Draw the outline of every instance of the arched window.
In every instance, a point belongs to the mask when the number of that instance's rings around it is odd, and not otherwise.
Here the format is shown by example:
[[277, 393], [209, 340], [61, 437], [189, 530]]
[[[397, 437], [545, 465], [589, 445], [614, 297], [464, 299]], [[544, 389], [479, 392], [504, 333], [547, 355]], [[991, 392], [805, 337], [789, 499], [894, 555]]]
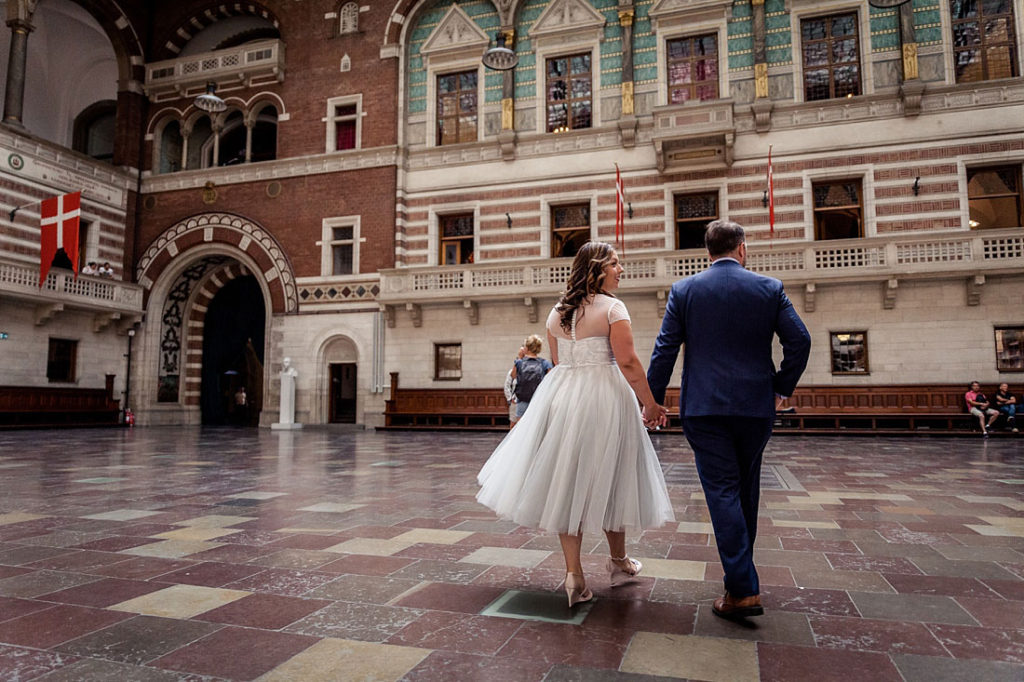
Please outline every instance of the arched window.
[[342, 6], [339, 15], [339, 33], [342, 34], [354, 33], [358, 31], [359, 10], [359, 6], [357, 2], [350, 2]]
[[187, 140], [187, 152], [186, 169], [191, 170], [208, 167], [212, 158], [213, 131], [210, 119], [205, 115], [194, 122]]
[[252, 134], [251, 149], [251, 161], [255, 162], [272, 160], [276, 159], [277, 143], [277, 122], [278, 114], [276, 108], [272, 105], [266, 105], [258, 112]]
[[244, 117], [240, 111], [233, 111], [226, 117], [220, 135], [218, 159], [219, 166], [242, 164], [246, 161], [247, 130], [244, 124]]
[[180, 124], [177, 120], [170, 120], [162, 129], [159, 140], [159, 164], [157, 172], [161, 174], [175, 172], [181, 169], [182, 151], [184, 143]]
[[73, 129], [73, 139], [72, 148], [76, 151], [80, 152], [102, 161], [112, 161], [113, 157], [117, 103], [112, 100], [102, 100], [86, 107], [75, 119]]

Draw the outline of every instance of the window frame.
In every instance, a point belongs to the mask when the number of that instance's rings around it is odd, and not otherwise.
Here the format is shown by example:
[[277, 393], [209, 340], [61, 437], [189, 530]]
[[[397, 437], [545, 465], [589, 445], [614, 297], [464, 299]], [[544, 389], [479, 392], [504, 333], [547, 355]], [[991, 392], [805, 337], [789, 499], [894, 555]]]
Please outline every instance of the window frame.
[[968, 87], [993, 81], [1019, 77], [1024, 71], [1024, 56], [1021, 49], [1024, 32], [1024, 20], [1021, 16], [1024, 12], [1013, 12], [1014, 6], [1012, 1], [1010, 5], [1011, 13], [1010, 29], [1015, 33], [1010, 43], [1015, 53], [1010, 65], [1014, 75], [994, 78], [985, 73], [983, 78], [979, 80], [965, 81], [958, 80], [956, 72], [956, 58], [957, 50], [954, 45], [954, 26], [958, 23], [968, 23], [955, 20], [950, 6], [951, 0], [940, 0], [940, 21], [943, 34], [942, 44], [945, 58], [946, 76], [946, 83], [951, 85], [962, 84]]
[[[1008, 164], [990, 165], [979, 163], [964, 164], [964, 176], [967, 214], [966, 225], [971, 230], [1008, 229], [1015, 227], [1021, 227], [1024, 222], [1024, 164], [1017, 162]], [[1016, 196], [1017, 225], [998, 227], [984, 227], [973, 225], [971, 217], [971, 205], [970, 182], [973, 175], [979, 172], [992, 172], [1004, 170], [1014, 170], [1017, 182], [1017, 190], [1016, 195], [1011, 194], [995, 195], [983, 195], [983, 198], [1002, 197], [1009, 197]]]
[[[801, 87], [803, 102], [819, 102], [837, 100], [863, 95], [864, 91], [862, 42], [860, 38], [859, 11], [854, 10], [847, 12], [839, 12], [799, 17], [799, 26], [800, 40], [799, 47], [801, 54]], [[857, 33], [853, 39], [857, 49], [856, 59], [857, 75], [856, 92], [837, 95], [836, 90], [837, 82], [835, 76], [837, 65], [832, 62], [832, 56], [834, 52], [835, 36], [831, 35], [831, 21], [847, 16], [852, 16]], [[822, 43], [826, 44], [829, 57], [827, 68], [829, 76], [828, 82], [829, 96], [812, 99], [807, 98], [808, 84], [806, 78], [809, 70], [805, 61], [804, 49], [807, 43], [803, 36], [803, 24], [811, 21], [824, 21], [829, 28], [829, 34], [826, 38], [810, 41], [817, 44]], [[821, 70], [820, 65], [813, 70]]]
[[587, 240], [594, 239], [595, 226], [594, 222], [597, 215], [592, 201], [569, 201], [553, 202], [547, 206], [548, 227], [547, 233], [549, 237], [547, 251], [549, 258], [571, 258], [575, 256], [558, 256], [554, 255], [555, 236], [556, 232], [570, 233], [575, 232], [582, 232], [585, 228], [581, 226], [559, 229], [555, 227], [553, 214], [556, 209], [575, 206], [586, 206], [588, 214]]
[[[486, 103], [484, 85], [486, 72], [477, 53], [471, 58], [464, 57], [456, 58], [448, 56], [431, 54], [427, 66], [427, 101], [425, 141], [427, 147], [434, 148], [439, 147], [437, 139], [437, 78], [442, 75], [477, 70], [477, 135], [475, 141], [457, 144], [469, 144], [482, 141], [484, 137]], [[444, 147], [452, 147], [456, 143], [450, 143]]]
[[[659, 63], [664, 63], [665, 84], [664, 93], [665, 104], [673, 106], [692, 103], [697, 104], [722, 100], [722, 67], [721, 37], [718, 30], [698, 32], [689, 31], [683, 34], [667, 36], [662, 40], [664, 56], [663, 62], [659, 59]], [[707, 36], [714, 37], [716, 44], [716, 51], [715, 58], [717, 65], [715, 83], [716, 93], [714, 98], [703, 100], [691, 98], [683, 102], [671, 102], [671, 95], [672, 87], [671, 80], [671, 68], [669, 43], [674, 41], [699, 39]], [[692, 91], [696, 92], [696, 85], [691, 83], [690, 87]], [[692, 55], [689, 62], [693, 63]]]
[[[1001, 373], [1020, 373], [1024, 372], [1024, 325], [998, 325], [994, 326], [994, 344], [993, 348], [995, 357], [996, 370]], [[1000, 332], [1010, 331], [1015, 332], [1018, 336], [1017, 343], [1020, 349], [1018, 352], [1019, 356], [1019, 365], [1007, 367], [1001, 364], [1000, 355], [1000, 343], [1001, 345]]]
[[[329, 98], [326, 102], [326, 116], [323, 120], [326, 125], [325, 153], [341, 153], [354, 151], [362, 149], [362, 120], [366, 114], [362, 104], [362, 94], [358, 94]], [[336, 114], [337, 107], [356, 104], [355, 120], [356, 124], [355, 145], [353, 149], [340, 150], [336, 149], [337, 140], [336, 123], [343, 118], [348, 119], [351, 115], [340, 117]]]
[[867, 2], [852, 0], [826, 0], [810, 2], [810, 0], [789, 0], [795, 5], [790, 15], [791, 45], [795, 53], [800, 51], [800, 57], [792, 60], [794, 101], [800, 103], [822, 103], [845, 100], [845, 96], [837, 99], [815, 100], [805, 100], [802, 28], [803, 20], [849, 13], [856, 13], [858, 36], [857, 34], [860, 72], [860, 96], [874, 94], [873, 62], [870, 41], [871, 34], [870, 21], [870, 9]]
[[[321, 269], [320, 276], [334, 280], [348, 278], [358, 278], [363, 276], [360, 271], [360, 259], [361, 245], [367, 240], [361, 234], [361, 216], [356, 215], [323, 218], [322, 223], [321, 239], [315, 243], [321, 247]], [[339, 227], [353, 227], [353, 236], [351, 240], [353, 248], [352, 273], [344, 275], [333, 275], [333, 246], [341, 242], [333, 239], [333, 229]], [[341, 240], [347, 242], [350, 240]]]
[[[864, 210], [865, 200], [863, 183], [860, 178], [837, 178], [812, 181], [811, 186], [811, 207], [813, 219], [812, 228], [814, 232], [813, 238], [815, 242], [835, 241], [842, 239], [857, 239], [866, 237]], [[852, 237], [826, 238], [821, 236], [818, 216], [850, 209], [854, 205], [846, 205], [838, 207], [827, 207], [819, 208], [814, 205], [814, 186], [843, 184], [851, 181], [857, 183], [858, 193], [858, 203], [856, 207], [859, 213], [859, 235]]]
[[[338, 19], [337, 28], [338, 36], [356, 34], [360, 32], [359, 25], [360, 5], [356, 2], [343, 2], [338, 6], [337, 15]], [[346, 18], [345, 11], [354, 7], [355, 11], [355, 18], [354, 25], [346, 30], [345, 22]]]
[[815, 170], [806, 170], [801, 173], [803, 188], [803, 203], [805, 231], [805, 240], [816, 241], [815, 215], [813, 195], [813, 185], [818, 183], [851, 180], [859, 180], [861, 184], [862, 230], [862, 238], [877, 236], [877, 220], [874, 201], [874, 167], [870, 165], [863, 165], [823, 172]]
[[[433, 381], [462, 381], [462, 361], [463, 357], [462, 352], [462, 342], [434, 342], [434, 374]], [[441, 355], [442, 349], [458, 348], [458, 368], [450, 371], [457, 371], [459, 376], [441, 376]]]
[[[674, 246], [675, 250], [685, 250], [680, 246], [679, 231], [679, 220], [677, 212], [678, 206], [678, 201], [681, 197], [692, 196], [706, 196], [714, 195], [716, 203], [716, 213], [715, 217], [709, 219], [708, 222], [721, 218], [721, 210], [722, 198], [721, 191], [717, 188], [708, 188], [710, 189], [691, 191], [676, 191], [671, 194], [671, 221], [673, 228]], [[689, 248], [703, 248], [703, 245], [698, 247], [686, 247]]]
[[[834, 376], [863, 376], [870, 375], [869, 347], [868, 334], [868, 330], [857, 330], [829, 331], [829, 353], [831, 373]], [[837, 357], [834, 344], [838, 336], [846, 335], [852, 337], [858, 335], [862, 337], [861, 342], [863, 349], [863, 369], [837, 369], [837, 360], [841, 360], [841, 357]]]
[[[543, 128], [546, 134], [558, 134], [576, 131], [594, 129], [595, 104], [599, 104], [598, 93], [595, 88], [594, 67], [593, 54], [584, 50], [554, 55], [545, 57], [544, 68], [543, 110], [544, 114]], [[559, 129], [549, 130], [548, 125], [548, 110], [553, 100], [548, 100], [549, 92], [549, 76], [546, 62], [553, 60], [566, 60], [569, 71], [564, 78], [567, 82], [567, 96], [566, 103], [567, 123], [571, 124], [573, 120], [572, 111], [574, 102], [581, 102], [586, 100], [572, 97], [571, 89], [571, 82], [573, 78], [572, 70], [572, 61], [576, 56], [583, 57], [589, 56], [590, 68], [589, 74], [590, 86], [589, 94], [590, 110], [590, 124], [585, 127], [567, 127], [563, 130]]]
[[541, 45], [536, 47], [535, 81], [538, 89], [535, 108], [536, 121], [535, 132], [545, 135], [557, 134], [547, 132], [547, 59], [560, 58], [590, 52], [591, 61], [591, 123], [589, 128], [571, 129], [562, 134], [569, 134], [597, 129], [602, 125], [600, 101], [600, 92], [601, 58], [599, 44], [587, 40], [586, 42], [578, 41], [561, 46]]
[[[477, 142], [481, 140], [482, 108], [482, 100], [481, 79], [483, 75], [475, 65], [473, 68], [467, 68], [452, 70], [439, 68], [433, 75], [434, 96], [433, 105], [433, 132], [434, 146], [440, 147]], [[438, 113], [439, 109], [438, 104], [439, 95], [438, 80], [446, 76], [461, 76], [468, 73], [475, 73], [477, 78], [476, 86], [475, 137], [471, 140], [458, 140], [454, 142], [444, 143], [440, 140], [441, 132], [440, 127], [441, 119]], [[459, 116], [457, 114], [454, 118], [458, 127]], [[459, 93], [463, 92], [460, 88], [455, 92]]]
[[[79, 341], [76, 339], [69, 339], [54, 337], [49, 337], [47, 357], [46, 376], [49, 383], [77, 383], [77, 358]], [[56, 344], [67, 344], [70, 348], [70, 356], [67, 366], [67, 373], [60, 376], [51, 375], [51, 371], [57, 361], [54, 356], [58, 349]]]
[[[476, 250], [478, 227], [477, 216], [474, 210], [467, 211], [442, 213], [437, 215], [438, 227], [437, 254], [438, 266], [456, 266], [472, 264], [476, 262]], [[445, 258], [445, 244], [451, 241], [463, 242], [468, 241], [472, 243], [470, 254], [474, 259], [468, 263], [446, 263]], [[444, 224], [447, 219], [466, 217], [468, 216], [474, 225], [471, 236], [453, 237], [445, 238], [444, 233]]]

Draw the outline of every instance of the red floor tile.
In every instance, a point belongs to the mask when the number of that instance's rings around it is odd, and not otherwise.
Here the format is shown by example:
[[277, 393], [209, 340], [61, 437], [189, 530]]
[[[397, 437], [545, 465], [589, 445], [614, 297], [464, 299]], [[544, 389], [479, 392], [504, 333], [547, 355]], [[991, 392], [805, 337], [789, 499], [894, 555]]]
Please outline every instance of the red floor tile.
[[849, 682], [853, 680], [869, 680], [873, 682], [903, 682], [903, 678], [887, 655], [882, 653], [838, 650], [765, 643], [757, 643], [758, 662], [762, 681], [780, 681]]
[[441, 583], [431, 583], [401, 598], [395, 605], [414, 608], [456, 612], [470, 614], [477, 614], [501, 595], [505, 590], [498, 587]]
[[202, 614], [195, 619], [199, 620], [270, 630], [278, 630], [332, 603], [330, 600], [304, 599], [268, 594], [253, 594]]
[[386, 640], [386, 643], [430, 649], [441, 649], [473, 654], [494, 655], [522, 625], [524, 621], [432, 611], [425, 614]]
[[108, 578], [71, 588], [38, 596], [38, 600], [102, 608], [165, 588], [166, 585], [154, 582], [134, 581]]
[[164, 574], [159, 577], [160, 582], [186, 584], [213, 587], [221, 587], [229, 583], [240, 580], [265, 570], [258, 566], [240, 565], [218, 562], [204, 562]]
[[251, 680], [267, 672], [317, 642], [316, 637], [227, 626], [196, 642], [157, 659], [150, 664], [154, 667], [181, 672], [213, 676], [237, 680]]
[[522, 626], [508, 642], [498, 652], [497, 656], [540, 661], [551, 664], [562, 663], [585, 666], [591, 668], [618, 669], [633, 633], [622, 629], [603, 627], [585, 627], [548, 623], [524, 622]]
[[47, 648], [103, 628], [130, 617], [129, 614], [77, 606], [57, 605], [49, 609], [38, 611], [0, 624], [0, 642], [38, 648]]

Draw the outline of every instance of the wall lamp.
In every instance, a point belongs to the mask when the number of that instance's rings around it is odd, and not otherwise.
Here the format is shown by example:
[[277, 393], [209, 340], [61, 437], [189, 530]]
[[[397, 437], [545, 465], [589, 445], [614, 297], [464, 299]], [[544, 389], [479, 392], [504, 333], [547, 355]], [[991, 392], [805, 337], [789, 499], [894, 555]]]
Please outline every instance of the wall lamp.
[[919, 182], [920, 178], [919, 176], [915, 178], [915, 181], [912, 187], [912, 189], [914, 196], [918, 196], [920, 191], [920, 189]]
[[512, 224], [513, 222], [511, 217], [509, 213], [506, 213], [506, 216], [507, 226], [510, 230], [512, 228]]
[[766, 189], [764, 190], [763, 191], [763, 195], [761, 201], [763, 208], [767, 208], [769, 202], [768, 195], [768, 190]]
[[631, 219], [633, 218], [634, 213], [631, 204], [631, 202], [627, 202], [627, 217]]

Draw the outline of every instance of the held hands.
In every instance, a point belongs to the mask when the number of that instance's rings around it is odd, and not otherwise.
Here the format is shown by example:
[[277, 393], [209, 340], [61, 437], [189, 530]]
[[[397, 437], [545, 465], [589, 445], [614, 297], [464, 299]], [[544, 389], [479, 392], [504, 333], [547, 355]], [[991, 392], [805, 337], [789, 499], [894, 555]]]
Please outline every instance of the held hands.
[[656, 404], [652, 404], [643, 407], [643, 421], [645, 426], [650, 429], [659, 429], [668, 424], [667, 409], [663, 406]]

